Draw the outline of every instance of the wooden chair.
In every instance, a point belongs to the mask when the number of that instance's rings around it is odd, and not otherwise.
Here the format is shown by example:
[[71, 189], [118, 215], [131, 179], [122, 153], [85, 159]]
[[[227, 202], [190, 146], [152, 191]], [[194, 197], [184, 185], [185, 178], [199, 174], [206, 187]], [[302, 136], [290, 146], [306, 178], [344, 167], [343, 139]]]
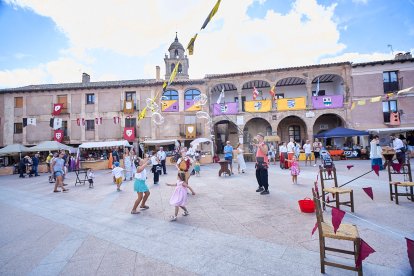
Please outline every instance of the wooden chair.
[[231, 174], [229, 167], [230, 162], [225, 160], [224, 161], [220, 161], [218, 162], [220, 165], [220, 169], [218, 174], [220, 178], [223, 173], [224, 175], [225, 176], [230, 176]]
[[[392, 161], [390, 161], [388, 167], [389, 184], [390, 192], [390, 198], [392, 202], [395, 196], [395, 200], [396, 204], [399, 204], [399, 200], [398, 197], [401, 196], [406, 196], [410, 198], [408, 199], [414, 202], [414, 183], [412, 179], [411, 167], [409, 162], [407, 162], [401, 165], [401, 167], [400, 172], [396, 171], [392, 168]], [[404, 181], [393, 181], [392, 178], [393, 175], [400, 175], [404, 177]], [[400, 187], [405, 188], [407, 192], [399, 192], [398, 189]], [[393, 188], [394, 186], [394, 190], [393, 192]]]
[[[319, 195], [312, 188], [313, 198], [315, 205], [316, 215], [318, 227], [320, 250], [320, 255], [321, 273], [324, 274], [325, 272], [325, 266], [331, 266], [340, 268], [348, 270], [357, 271], [359, 276], [363, 276], [362, 264], [358, 267], [356, 267], [356, 262], [358, 258], [360, 251], [360, 239], [357, 227], [355, 225], [342, 223], [335, 233], [332, 225], [324, 221]], [[352, 265], [336, 262], [332, 260], [328, 260], [326, 255], [326, 251], [335, 252], [354, 256], [355, 265], [351, 266]], [[344, 240], [353, 242], [353, 251], [330, 247], [326, 246], [326, 240], [327, 238], [335, 240]]]
[[[351, 189], [338, 187], [337, 176], [335, 167], [328, 169], [320, 166], [320, 176], [323, 200], [323, 208], [325, 211], [326, 205], [325, 201], [326, 199], [326, 195], [330, 193], [335, 196], [335, 200], [336, 208], [340, 209], [340, 205], [347, 206], [351, 208], [351, 212], [354, 212], [354, 207], [353, 190]], [[340, 194], [349, 194], [351, 200], [347, 201], [340, 201]], [[326, 182], [333, 182], [334, 186], [330, 187], [325, 187], [325, 185], [329, 183]]]

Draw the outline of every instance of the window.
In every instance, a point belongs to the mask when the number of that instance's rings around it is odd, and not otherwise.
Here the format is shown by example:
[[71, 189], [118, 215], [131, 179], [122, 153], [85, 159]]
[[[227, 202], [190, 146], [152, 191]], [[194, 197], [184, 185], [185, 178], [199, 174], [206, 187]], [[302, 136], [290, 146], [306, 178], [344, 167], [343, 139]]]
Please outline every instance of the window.
[[171, 65], [171, 69], [170, 73], [172, 73], [175, 67], [175, 65], [173, 62]]
[[175, 56], [178, 60], [179, 57], [179, 54], [177, 48], [175, 51]]
[[22, 108], [23, 106], [23, 97], [17, 97], [13, 98], [15, 99], [15, 106], [13, 107], [18, 108]]
[[[245, 110], [244, 103], [246, 100], [246, 96], [242, 96], [241, 100], [242, 98], [242, 110], [244, 113]], [[233, 98], [236, 100], [234, 101], [238, 103], [238, 97]]]
[[168, 90], [163, 93], [163, 97], [166, 97], [164, 98], [162, 99], [164, 100], [178, 100], [178, 92], [174, 90]]
[[93, 94], [86, 94], [86, 104], [94, 104], [95, 102], [95, 95]]
[[186, 91], [184, 96], [185, 98], [185, 100], [192, 100], [197, 96], [201, 94], [202, 93], [198, 90], [194, 89], [191, 89]]
[[283, 99], [284, 97], [284, 93], [278, 93], [280, 94], [275, 94], [276, 99]]
[[58, 95], [57, 97], [58, 103], [59, 103], [63, 104], [61, 113], [67, 113], [68, 111], [67, 99], [67, 95]]
[[62, 126], [61, 130], [62, 129], [64, 133], [64, 137], [67, 137], [68, 135], [68, 122], [66, 121], [62, 121]]
[[316, 91], [312, 91], [312, 95], [315, 96], [325, 96], [326, 94], [325, 90], [319, 90], [318, 95], [316, 95]]
[[291, 125], [293, 126], [289, 126], [288, 130], [289, 134], [289, 139], [292, 138], [296, 141], [301, 141], [300, 130], [300, 126], [296, 125]]
[[86, 120], [86, 129], [87, 131], [91, 131], [95, 130], [95, 120]]
[[125, 94], [125, 100], [128, 101], [133, 101], [134, 105], [134, 110], [137, 110], [136, 101], [136, 92], [134, 91], [126, 91]]
[[14, 126], [14, 134], [21, 134], [23, 131], [23, 127], [22, 123], [15, 123]]
[[388, 101], [382, 102], [383, 106], [383, 111], [384, 123], [389, 123], [390, 121], [390, 116], [392, 112], [397, 112], [398, 110], [397, 105], [397, 101], [395, 100], [390, 100], [392, 101]]
[[383, 72], [383, 79], [384, 93], [388, 93], [397, 91], [399, 90], [398, 79], [398, 72], [396, 71], [391, 71], [387, 72]]
[[135, 127], [136, 125], [136, 118], [125, 118], [125, 127]]
[[178, 72], [176, 73], [181, 74], [182, 72], [182, 66], [180, 63], [178, 66]]

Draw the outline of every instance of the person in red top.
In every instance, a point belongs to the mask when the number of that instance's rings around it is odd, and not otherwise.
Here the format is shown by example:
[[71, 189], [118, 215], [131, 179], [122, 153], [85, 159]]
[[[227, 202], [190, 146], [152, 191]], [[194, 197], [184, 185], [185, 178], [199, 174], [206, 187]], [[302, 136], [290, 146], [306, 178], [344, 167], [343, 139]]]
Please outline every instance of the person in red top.
[[259, 186], [256, 192], [260, 192], [261, 195], [264, 195], [269, 194], [268, 185], [268, 166], [269, 162], [267, 154], [268, 152], [268, 147], [264, 142], [264, 136], [262, 133], [258, 133], [256, 137], [258, 142], [258, 143], [253, 145], [257, 147], [256, 158], [256, 178]]

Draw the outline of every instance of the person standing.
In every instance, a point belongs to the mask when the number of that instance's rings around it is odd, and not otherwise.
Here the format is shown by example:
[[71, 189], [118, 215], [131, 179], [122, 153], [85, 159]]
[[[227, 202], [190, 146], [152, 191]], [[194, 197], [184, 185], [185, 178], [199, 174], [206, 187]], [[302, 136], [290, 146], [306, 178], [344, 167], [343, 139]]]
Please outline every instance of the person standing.
[[191, 191], [192, 195], [196, 195], [195, 194], [194, 190], [190, 187], [189, 183], [190, 173], [190, 169], [194, 161], [194, 160], [190, 158], [187, 154], [186, 148], [185, 147], [181, 149], [181, 157], [177, 159], [176, 166], [178, 173], [184, 173], [185, 177], [185, 181], [187, 184], [187, 188]]
[[273, 158], [274, 164], [275, 166], [276, 164], [275, 152], [275, 148], [273, 144], [272, 142], [270, 145], [268, 156], [269, 160], [269, 162], [271, 162]]
[[[288, 144], [287, 145], [288, 160], [292, 160], [292, 159], [295, 154], [295, 143], [293, 138], [290, 138], [290, 140]], [[287, 167], [290, 168], [291, 164], [291, 162], [288, 162]]]
[[312, 149], [312, 145], [311, 145], [309, 140], [306, 140], [306, 142], [303, 146], [303, 149], [305, 153], [305, 166], [307, 166], [307, 162], [309, 159], [309, 164], [312, 165], [311, 163], [312, 159], [311, 161]]
[[279, 148], [279, 152], [280, 168], [283, 169], [287, 169], [288, 167], [287, 163], [288, 165], [287, 159], [288, 161], [288, 152], [286, 144], [286, 142], [282, 142]]
[[166, 169], [166, 153], [167, 152], [163, 151], [163, 147], [160, 147], [158, 153], [157, 151], [157, 156], [160, 161], [162, 169], [162, 173], [161, 174], [163, 173], [165, 175], [167, 174]]
[[135, 202], [131, 211], [131, 214], [139, 214], [139, 211], [136, 210], [141, 202], [140, 208], [145, 210], [150, 208], [146, 205], [146, 202], [150, 194], [150, 192], [145, 182], [146, 182], [147, 176], [146, 167], [148, 162], [148, 158], [143, 158], [145, 159], [137, 159], [137, 163], [136, 165], [137, 169], [135, 175], [134, 187], [134, 191], [137, 192], [137, 198]]
[[264, 142], [264, 136], [262, 133], [258, 133], [256, 137], [258, 141], [258, 143], [253, 145], [257, 147], [256, 158], [256, 178], [259, 186], [256, 192], [260, 192], [261, 195], [264, 195], [269, 194], [268, 185], [268, 167], [269, 161], [267, 155], [268, 151], [268, 147], [267, 146]]
[[395, 134], [391, 134], [390, 138], [392, 143], [392, 146], [396, 153], [396, 157], [398, 161], [398, 163], [402, 164], [405, 163], [405, 146], [402, 140], [398, 138], [397, 138]]
[[238, 171], [239, 175], [241, 170], [241, 173], [245, 173], [246, 168], [246, 164], [244, 159], [244, 155], [243, 144], [239, 143], [237, 147], [237, 153]]
[[47, 172], [50, 173], [51, 171], [51, 161], [53, 157], [53, 154], [51, 153], [49, 153], [48, 157], [46, 159], [47, 168]]
[[118, 162], [120, 162], [119, 155], [118, 151], [116, 147], [115, 146], [112, 152], [113, 163]]
[[154, 184], [158, 184], [159, 180], [159, 170], [158, 172], [159, 161], [155, 153], [153, 152], [152, 151], [152, 155], [150, 159], [152, 167], [151, 171], [153, 172], [154, 176], [153, 181], [154, 179]]
[[314, 166], [318, 165], [317, 164], [317, 160], [320, 156], [320, 152], [322, 148], [322, 144], [323, 143], [319, 142], [318, 138], [315, 138], [315, 140], [313, 144], [313, 149], [315, 161]]
[[127, 181], [132, 180], [132, 177], [135, 172], [131, 171], [132, 167], [132, 161], [128, 148], [126, 148], [125, 147], [123, 156], [124, 162], [125, 177], [124, 181]]
[[233, 148], [230, 143], [230, 141], [228, 141], [227, 140], [226, 145], [224, 148], [224, 159], [229, 162], [230, 168], [230, 173], [233, 174], [233, 168], [232, 164], [233, 154]]
[[65, 154], [62, 150], [58, 156], [58, 157], [54, 159], [51, 166], [53, 176], [54, 175], [56, 179], [56, 180], [53, 193], [54, 192], [60, 192], [57, 187], [60, 187], [63, 192], [65, 192], [69, 190], [64, 188], [63, 179], [64, 173], [65, 161], [63, 158]]
[[39, 176], [38, 172], [39, 158], [39, 153], [36, 153], [32, 159], [32, 172], [34, 173], [35, 177]]
[[370, 144], [370, 153], [371, 165], [372, 167], [376, 165], [380, 166], [380, 170], [383, 170], [382, 157], [382, 149], [380, 145], [379, 144], [379, 136], [377, 135], [375, 135], [371, 141]]

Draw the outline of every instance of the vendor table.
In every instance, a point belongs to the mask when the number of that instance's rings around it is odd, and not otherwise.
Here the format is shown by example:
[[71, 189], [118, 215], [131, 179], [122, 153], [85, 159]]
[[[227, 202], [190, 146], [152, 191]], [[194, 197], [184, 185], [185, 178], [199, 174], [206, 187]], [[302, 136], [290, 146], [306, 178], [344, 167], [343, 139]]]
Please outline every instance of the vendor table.
[[76, 175], [76, 179], [75, 186], [78, 184], [83, 184], [84, 186], [87, 181], [88, 183], [87, 170], [88, 172], [89, 168], [80, 168], [82, 169], [78, 169], [74, 170], [74, 171]]
[[223, 160], [222, 160], [218, 162], [220, 165], [219, 176], [224, 173], [230, 176], [231, 174], [231, 173], [229, 169], [229, 161]]
[[344, 150], [330, 150], [328, 151], [331, 156], [340, 156], [344, 154]]

